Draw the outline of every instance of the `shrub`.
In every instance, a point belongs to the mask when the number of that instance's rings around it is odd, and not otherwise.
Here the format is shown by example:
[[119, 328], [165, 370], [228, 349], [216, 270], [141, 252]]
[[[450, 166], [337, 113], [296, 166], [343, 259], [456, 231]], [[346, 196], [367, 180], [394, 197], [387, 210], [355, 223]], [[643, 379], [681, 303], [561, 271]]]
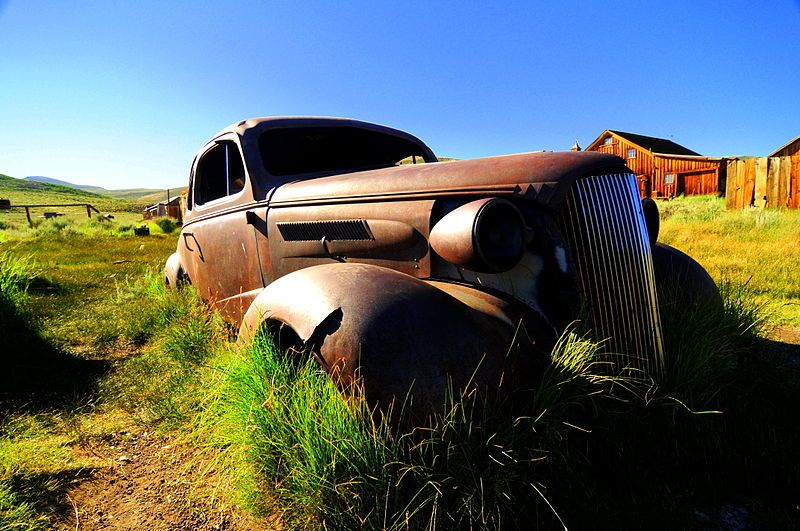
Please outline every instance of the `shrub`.
[[50, 218], [52, 219], [40, 220], [34, 220], [34, 234], [39, 237], [59, 237], [78, 234], [78, 232], [75, 227], [75, 222], [70, 218]]
[[171, 234], [176, 229], [178, 225], [176, 221], [171, 218], [163, 218], [155, 219], [155, 223], [163, 233], [167, 234]]

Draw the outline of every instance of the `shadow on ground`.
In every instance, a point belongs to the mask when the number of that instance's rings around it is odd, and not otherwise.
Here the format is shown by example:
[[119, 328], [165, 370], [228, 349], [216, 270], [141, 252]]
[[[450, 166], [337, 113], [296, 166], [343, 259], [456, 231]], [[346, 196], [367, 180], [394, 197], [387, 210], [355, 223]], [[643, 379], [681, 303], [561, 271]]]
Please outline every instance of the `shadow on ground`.
[[66, 407], [95, 400], [97, 393], [98, 379], [110, 369], [111, 363], [104, 360], [88, 360], [77, 357], [58, 349], [44, 339], [29, 319], [12, 308], [6, 307], [0, 309], [0, 423], [11, 411], [22, 412], [33, 412]]
[[45, 473], [12, 475], [9, 479], [7, 484], [14, 493], [17, 503], [25, 504], [34, 508], [37, 514], [46, 518], [54, 525], [60, 522], [67, 522], [74, 519], [75, 508], [66, 494], [69, 489], [76, 484], [91, 477], [93, 470], [85, 468], [74, 468], [52, 473]]

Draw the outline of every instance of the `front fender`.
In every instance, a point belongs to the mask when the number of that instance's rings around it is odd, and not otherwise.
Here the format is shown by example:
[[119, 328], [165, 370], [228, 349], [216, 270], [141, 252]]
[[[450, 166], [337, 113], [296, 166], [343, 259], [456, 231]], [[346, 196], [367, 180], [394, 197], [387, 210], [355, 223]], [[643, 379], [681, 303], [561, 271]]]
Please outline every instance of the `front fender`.
[[656, 243], [652, 248], [652, 253], [655, 279], [659, 294], [660, 300], [669, 300], [679, 303], [687, 303], [699, 300], [721, 304], [721, 299], [718, 288], [712, 278], [700, 264], [688, 255], [668, 245], [661, 243]]
[[[525, 355], [517, 355], [511, 347], [518, 334], [516, 316], [509, 305], [493, 296], [468, 287], [423, 281], [387, 268], [363, 264], [328, 264], [303, 269], [282, 277], [271, 284], [258, 296], [245, 314], [240, 332], [241, 341], [248, 341], [265, 320], [285, 324], [293, 330], [304, 344], [316, 354], [329, 374], [346, 389], [357, 383], [370, 404], [386, 407], [395, 399], [403, 400], [411, 390], [413, 397], [413, 411], [419, 413], [441, 410], [450, 383], [457, 390], [471, 384], [497, 388], [505, 372], [523, 374], [533, 382], [534, 351], [526, 348]], [[453, 290], [452, 295], [441, 288]]]
[[181, 264], [180, 255], [176, 252], [169, 256], [166, 262], [164, 272], [165, 282], [169, 287], [176, 288], [183, 282], [186, 280], [186, 274]]

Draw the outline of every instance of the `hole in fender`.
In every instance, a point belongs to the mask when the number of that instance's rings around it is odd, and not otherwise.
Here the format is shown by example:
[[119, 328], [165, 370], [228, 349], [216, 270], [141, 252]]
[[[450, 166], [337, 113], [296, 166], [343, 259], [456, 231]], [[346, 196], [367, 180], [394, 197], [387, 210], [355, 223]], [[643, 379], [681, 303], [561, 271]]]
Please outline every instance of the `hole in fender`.
[[297, 367], [301, 366], [309, 357], [313, 357], [325, 371], [329, 371], [330, 367], [319, 353], [319, 348], [326, 337], [337, 331], [341, 323], [342, 310], [338, 308], [319, 324], [307, 341], [303, 341], [293, 328], [282, 321], [270, 320], [263, 323], [259, 330], [259, 334], [267, 334], [278, 351], [285, 354], [290, 361]]

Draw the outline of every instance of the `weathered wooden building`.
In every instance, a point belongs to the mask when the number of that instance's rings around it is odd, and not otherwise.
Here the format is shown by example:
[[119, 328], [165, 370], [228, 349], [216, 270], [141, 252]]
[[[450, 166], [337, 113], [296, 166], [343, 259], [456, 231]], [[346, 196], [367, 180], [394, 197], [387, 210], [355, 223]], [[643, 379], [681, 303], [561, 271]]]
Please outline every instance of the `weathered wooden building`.
[[797, 137], [765, 157], [734, 158], [729, 161], [727, 171], [726, 207], [730, 209], [741, 209], [753, 206], [759, 208], [800, 208], [800, 137]]
[[778, 194], [775, 201], [779, 207], [796, 208], [800, 208], [800, 135], [794, 139], [776, 150], [768, 156], [770, 159], [780, 157], [781, 163], [781, 173], [783, 177], [778, 190]]
[[149, 206], [144, 209], [143, 214], [143, 219], [151, 219], [161, 217], [170, 217], [182, 222], [183, 210], [181, 200], [181, 196], [173, 196], [167, 201], [163, 201]]
[[769, 157], [782, 157], [786, 156], [793, 157], [800, 157], [800, 136], [789, 142], [772, 153], [767, 156]]
[[614, 154], [626, 160], [626, 164], [637, 174], [641, 197], [674, 197], [681, 194], [690, 195], [717, 194], [725, 191], [725, 171], [726, 167], [722, 158], [705, 157], [670, 140], [614, 130], [606, 130], [593, 142], [588, 146], [587, 150]]

